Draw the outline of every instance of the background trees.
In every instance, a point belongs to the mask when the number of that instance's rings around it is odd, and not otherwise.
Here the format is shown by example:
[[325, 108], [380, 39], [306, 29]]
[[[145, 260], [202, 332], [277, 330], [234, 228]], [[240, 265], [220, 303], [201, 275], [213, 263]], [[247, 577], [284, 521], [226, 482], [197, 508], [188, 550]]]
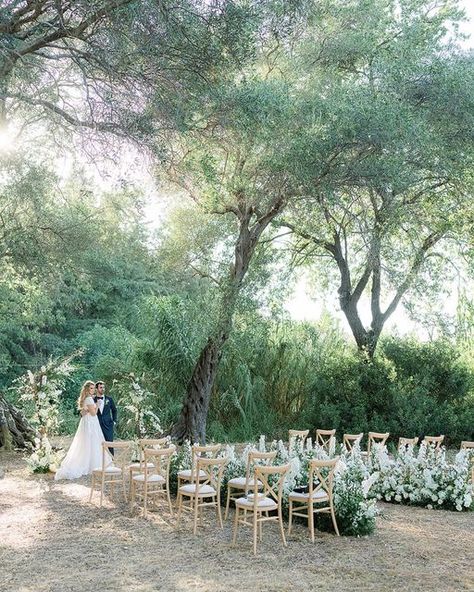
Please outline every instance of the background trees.
[[[447, 281], [446, 257], [468, 269], [472, 247], [472, 56], [450, 44], [459, 14], [450, 2], [427, 6], [419, 0], [404, 3], [327, 0], [323, 2], [184, 2], [12, 3], [3, 10], [1, 63], [3, 116], [18, 135], [16, 150], [2, 150], [0, 168], [0, 388], [7, 388], [16, 376], [80, 347], [85, 351], [62, 399], [65, 432], [75, 426], [74, 402], [78, 385], [91, 375], [126, 393], [119, 381], [135, 373], [161, 421], [178, 439], [214, 437], [245, 440], [261, 430], [284, 433], [289, 426], [323, 423], [347, 430], [379, 429], [446, 432], [456, 438], [472, 439], [472, 360], [468, 297], [460, 309], [457, 340], [428, 345], [383, 338], [375, 356], [384, 325], [402, 301], [421, 291], [435, 296]], [[372, 361], [369, 365], [348, 349], [341, 326], [327, 315], [316, 325], [294, 323], [283, 307], [304, 263], [320, 282], [338, 286], [339, 302], [358, 346]], [[128, 157], [129, 142], [154, 163], [160, 188], [172, 194], [160, 201], [164, 223], [148, 228], [146, 188], [126, 179], [106, 189], [90, 179], [88, 158], [106, 147], [106, 158]], [[68, 144], [71, 174], [57, 166]], [[361, 302], [370, 302], [371, 322], [363, 324]], [[284, 234], [292, 233], [291, 254]]]

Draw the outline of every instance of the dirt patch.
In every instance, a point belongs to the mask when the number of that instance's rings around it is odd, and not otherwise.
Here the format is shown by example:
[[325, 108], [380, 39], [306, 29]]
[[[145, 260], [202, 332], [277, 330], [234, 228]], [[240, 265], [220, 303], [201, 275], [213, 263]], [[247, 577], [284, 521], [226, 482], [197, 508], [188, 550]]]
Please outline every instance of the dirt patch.
[[158, 590], [167, 592], [326, 591], [450, 591], [474, 590], [474, 513], [458, 513], [382, 504], [383, 517], [379, 518], [375, 535], [363, 538], [337, 537], [328, 533], [318, 533], [316, 543], [311, 545], [306, 527], [296, 525], [285, 549], [282, 545], [275, 525], [264, 525], [264, 536], [257, 557], [253, 558], [250, 532], [241, 526], [237, 548], [230, 547], [232, 514], [222, 530], [217, 527], [214, 514], [209, 513], [197, 536], [193, 536], [189, 518], [183, 518], [179, 529], [175, 529], [175, 520], [164, 506], [144, 519], [137, 510], [133, 515], [122, 501], [108, 500], [100, 510], [97, 497], [89, 504], [89, 479], [55, 483], [51, 476], [30, 476], [21, 455], [0, 453], [0, 465], [5, 474], [0, 483], [0, 590], [20, 592], [112, 592], [148, 592]]

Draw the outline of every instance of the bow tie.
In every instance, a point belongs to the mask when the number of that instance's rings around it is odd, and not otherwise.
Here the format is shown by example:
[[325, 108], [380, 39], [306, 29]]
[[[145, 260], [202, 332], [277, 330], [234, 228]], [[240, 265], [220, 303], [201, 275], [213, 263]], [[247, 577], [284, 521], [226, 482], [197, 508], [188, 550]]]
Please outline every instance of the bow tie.
[[97, 396], [99, 397], [95, 397], [99, 400], [103, 400], [104, 399], [103, 395], [102, 397]]

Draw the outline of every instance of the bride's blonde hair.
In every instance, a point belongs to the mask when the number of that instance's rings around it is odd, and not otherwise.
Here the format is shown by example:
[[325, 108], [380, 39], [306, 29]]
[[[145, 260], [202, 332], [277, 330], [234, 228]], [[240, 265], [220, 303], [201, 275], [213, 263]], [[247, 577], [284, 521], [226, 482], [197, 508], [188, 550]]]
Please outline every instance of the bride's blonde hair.
[[89, 395], [89, 392], [90, 386], [94, 386], [95, 389], [95, 384], [93, 381], [89, 380], [83, 384], [77, 403], [77, 407], [80, 411], [83, 407], [85, 398]]

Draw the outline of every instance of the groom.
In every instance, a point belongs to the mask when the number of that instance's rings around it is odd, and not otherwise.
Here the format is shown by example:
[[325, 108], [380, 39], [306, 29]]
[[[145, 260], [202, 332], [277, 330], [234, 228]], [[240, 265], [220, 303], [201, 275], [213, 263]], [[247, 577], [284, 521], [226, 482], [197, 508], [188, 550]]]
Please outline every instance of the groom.
[[[112, 442], [114, 438], [114, 426], [117, 421], [117, 411], [113, 398], [105, 395], [105, 383], [101, 381], [96, 383], [96, 395], [94, 399], [98, 408], [97, 415], [105, 440], [109, 442]], [[114, 454], [113, 448], [109, 448], [112, 455]]]

